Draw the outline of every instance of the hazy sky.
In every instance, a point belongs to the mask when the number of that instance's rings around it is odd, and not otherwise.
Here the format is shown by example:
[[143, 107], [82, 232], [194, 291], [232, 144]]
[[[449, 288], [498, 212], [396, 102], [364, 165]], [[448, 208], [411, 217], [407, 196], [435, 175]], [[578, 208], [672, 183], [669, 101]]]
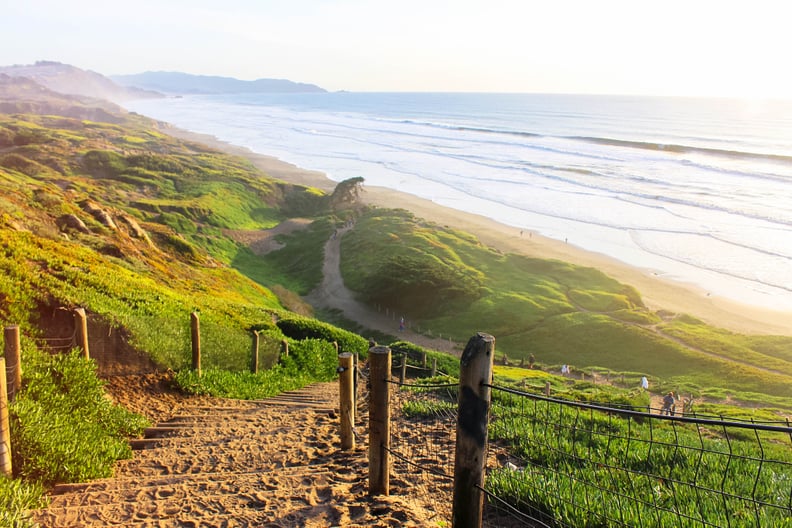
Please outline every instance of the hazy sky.
[[281, 78], [317, 84], [329, 90], [373, 91], [465, 91], [768, 96], [792, 97], [792, 70], [789, 55], [792, 51], [791, 4], [785, 0], [660, 0], [295, 0], [138, 0], [123, 2], [108, 0], [5, 0], [0, 17], [0, 65], [28, 64], [38, 60], [54, 60], [107, 74], [136, 73], [148, 70], [184, 71], [189, 73], [230, 76], [244, 79]]

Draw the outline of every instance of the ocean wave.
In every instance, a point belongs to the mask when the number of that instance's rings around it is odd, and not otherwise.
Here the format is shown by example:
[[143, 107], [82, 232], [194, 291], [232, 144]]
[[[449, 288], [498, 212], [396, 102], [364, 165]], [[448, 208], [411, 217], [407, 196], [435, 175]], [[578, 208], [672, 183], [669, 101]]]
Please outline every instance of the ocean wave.
[[753, 152], [747, 151], [715, 148], [668, 143], [663, 143], [617, 139], [601, 137], [579, 136], [564, 136], [568, 139], [609, 146], [624, 147], [662, 152], [685, 153], [700, 153], [726, 157], [731, 158], [737, 158], [749, 160], [767, 160], [788, 163], [792, 163], [792, 156], [779, 154]]

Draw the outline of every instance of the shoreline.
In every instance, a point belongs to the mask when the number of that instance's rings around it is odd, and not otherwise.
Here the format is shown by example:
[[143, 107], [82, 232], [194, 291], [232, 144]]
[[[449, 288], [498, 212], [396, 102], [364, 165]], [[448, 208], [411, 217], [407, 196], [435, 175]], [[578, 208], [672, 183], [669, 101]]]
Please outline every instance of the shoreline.
[[[562, 260], [573, 264], [596, 268], [617, 280], [636, 288], [647, 307], [653, 310], [662, 309], [677, 313], [686, 313], [717, 327], [740, 333], [792, 336], [792, 312], [785, 312], [744, 304], [711, 294], [697, 285], [673, 281], [654, 275], [651, 271], [631, 266], [606, 255], [590, 251], [526, 230], [521, 237], [520, 230], [479, 215], [446, 207], [405, 192], [382, 187], [364, 185], [363, 201], [370, 205], [389, 208], [403, 208], [426, 220], [474, 234], [485, 244], [501, 251], [521, 254], [531, 257]], [[183, 140], [201, 143], [233, 155], [244, 157], [269, 176], [289, 182], [316, 187], [330, 193], [337, 183], [321, 172], [301, 168], [280, 159], [222, 141], [211, 135], [196, 133], [168, 125], [162, 131]]]

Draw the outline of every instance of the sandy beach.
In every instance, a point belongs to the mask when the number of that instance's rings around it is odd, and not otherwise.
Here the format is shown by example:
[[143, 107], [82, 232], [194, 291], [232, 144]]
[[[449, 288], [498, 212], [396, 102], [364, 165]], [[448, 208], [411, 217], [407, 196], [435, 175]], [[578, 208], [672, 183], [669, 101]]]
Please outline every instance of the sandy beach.
[[[369, 204], [384, 207], [408, 209], [418, 216], [442, 225], [450, 226], [474, 234], [485, 244], [501, 251], [518, 253], [533, 257], [556, 259], [579, 265], [597, 268], [616, 279], [637, 288], [647, 306], [654, 310], [662, 309], [677, 313], [686, 313], [718, 327], [740, 333], [755, 334], [792, 335], [792, 313], [771, 310], [743, 304], [712, 295], [696, 285], [672, 281], [656, 275], [652, 271], [632, 267], [608, 256], [586, 250], [527, 231], [521, 234], [519, 230], [484, 217], [445, 207], [407, 193], [385, 188], [364, 185], [363, 199]], [[203, 143], [232, 154], [246, 157], [257, 167], [270, 176], [293, 183], [309, 185], [331, 192], [336, 183], [318, 171], [306, 170], [279, 159], [261, 154], [217, 140], [214, 136], [198, 134], [173, 127], [163, 131], [182, 139]]]

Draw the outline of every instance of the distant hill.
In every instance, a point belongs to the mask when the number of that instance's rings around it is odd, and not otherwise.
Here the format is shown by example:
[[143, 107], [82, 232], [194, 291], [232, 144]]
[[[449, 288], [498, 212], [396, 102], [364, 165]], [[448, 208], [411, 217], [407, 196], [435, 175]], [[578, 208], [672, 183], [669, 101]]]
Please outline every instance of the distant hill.
[[120, 107], [109, 101], [102, 99], [77, 95], [70, 95], [53, 91], [27, 77], [13, 77], [0, 72], [0, 113], [7, 114], [24, 114], [59, 115], [73, 118], [116, 123], [123, 119], [121, 115], [126, 112]]
[[16, 65], [0, 67], [0, 74], [5, 74], [12, 77], [25, 77], [53, 91], [63, 94], [86, 96], [121, 103], [129, 100], [145, 98], [162, 97], [162, 94], [146, 90], [119, 85], [108, 78], [96, 72], [81, 69], [74, 66], [52, 61], [39, 61], [32, 65]]
[[127, 75], [117, 75], [109, 77], [121, 85], [172, 94], [210, 94], [233, 93], [322, 93], [327, 91], [315, 85], [280, 79], [259, 79], [251, 81], [246, 81], [228, 77], [195, 75], [179, 72], [163, 72], [159, 71]]

